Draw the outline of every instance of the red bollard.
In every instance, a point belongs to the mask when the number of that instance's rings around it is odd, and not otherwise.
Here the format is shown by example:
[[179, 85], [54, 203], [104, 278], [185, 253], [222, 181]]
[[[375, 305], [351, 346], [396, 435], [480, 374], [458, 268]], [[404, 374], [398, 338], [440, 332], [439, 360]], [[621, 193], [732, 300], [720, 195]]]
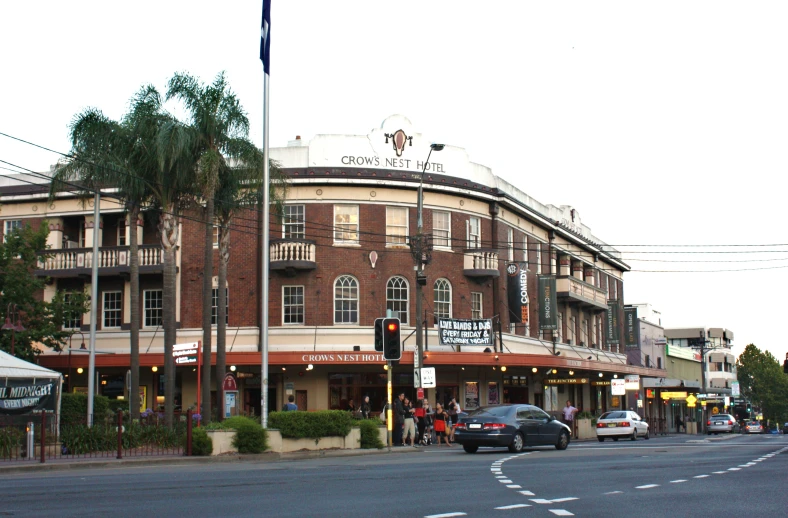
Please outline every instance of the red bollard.
[[117, 459], [122, 459], [122, 441], [123, 419], [123, 411], [118, 409], [118, 415], [117, 438]]
[[46, 410], [42, 410], [41, 430], [40, 449], [40, 462], [45, 464], [45, 447], [46, 425]]
[[187, 413], [186, 450], [186, 455], [191, 457], [192, 453], [192, 410], [188, 408]]

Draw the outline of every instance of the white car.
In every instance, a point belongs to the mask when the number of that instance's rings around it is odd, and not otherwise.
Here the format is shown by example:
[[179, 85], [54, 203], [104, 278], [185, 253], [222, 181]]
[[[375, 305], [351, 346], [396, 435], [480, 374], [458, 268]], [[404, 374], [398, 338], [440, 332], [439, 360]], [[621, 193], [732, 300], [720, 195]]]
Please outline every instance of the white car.
[[599, 442], [603, 442], [607, 438], [612, 438], [615, 442], [620, 438], [628, 438], [634, 441], [639, 435], [649, 440], [649, 428], [647, 423], [635, 412], [622, 410], [623, 411], [611, 411], [603, 414], [597, 419], [596, 431]]

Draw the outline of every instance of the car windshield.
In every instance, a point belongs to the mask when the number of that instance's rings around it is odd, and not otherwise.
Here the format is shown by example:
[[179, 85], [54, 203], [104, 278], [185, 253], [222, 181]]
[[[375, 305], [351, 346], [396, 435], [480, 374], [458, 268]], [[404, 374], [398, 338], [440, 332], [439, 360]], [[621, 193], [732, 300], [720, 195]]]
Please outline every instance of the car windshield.
[[503, 417], [509, 414], [512, 407], [508, 406], [491, 406], [487, 407], [481, 407], [468, 413], [468, 417], [483, 416], [488, 416]]
[[622, 419], [627, 417], [625, 412], [617, 411], [618, 412], [613, 411], [615, 412], [608, 412], [602, 415], [599, 419], [603, 420], [608, 419]]

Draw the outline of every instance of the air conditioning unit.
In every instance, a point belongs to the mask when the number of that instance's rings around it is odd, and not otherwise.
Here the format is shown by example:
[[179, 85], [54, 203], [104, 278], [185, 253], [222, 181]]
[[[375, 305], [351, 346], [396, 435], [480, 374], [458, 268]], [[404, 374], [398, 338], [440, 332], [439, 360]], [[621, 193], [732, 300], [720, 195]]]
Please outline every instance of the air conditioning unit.
[[75, 241], [68, 240], [65, 244], [65, 248], [79, 248], [79, 243]]

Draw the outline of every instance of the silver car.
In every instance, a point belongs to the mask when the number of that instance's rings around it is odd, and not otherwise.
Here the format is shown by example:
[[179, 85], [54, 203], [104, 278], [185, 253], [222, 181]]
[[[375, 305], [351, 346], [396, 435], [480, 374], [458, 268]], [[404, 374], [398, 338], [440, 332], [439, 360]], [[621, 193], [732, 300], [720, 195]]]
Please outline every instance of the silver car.
[[746, 422], [745, 428], [745, 432], [749, 434], [756, 433], [760, 434], [763, 433], [763, 428], [759, 422], [756, 421]]
[[650, 438], [648, 425], [637, 413], [630, 411], [611, 411], [601, 415], [597, 420], [596, 431], [597, 437], [599, 442], [603, 442], [607, 437], [617, 441], [621, 438], [628, 438], [634, 441], [639, 435], [647, 440]]
[[739, 428], [739, 424], [733, 416], [728, 414], [718, 414], [710, 417], [707, 421], [707, 435], [722, 433], [731, 433], [738, 432]]

